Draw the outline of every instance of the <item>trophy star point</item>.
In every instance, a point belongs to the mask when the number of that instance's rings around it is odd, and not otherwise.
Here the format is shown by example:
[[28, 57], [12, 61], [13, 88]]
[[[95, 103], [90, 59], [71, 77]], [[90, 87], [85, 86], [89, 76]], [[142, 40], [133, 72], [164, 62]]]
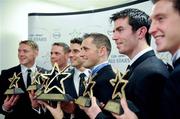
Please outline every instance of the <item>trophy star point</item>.
[[[60, 93], [65, 93], [65, 89], [64, 86], [63, 81], [69, 77], [70, 75], [70, 73], [60, 72], [60, 71], [57, 64], [55, 63], [53, 68], [50, 74], [47, 74], [44, 76], [48, 77], [48, 78], [45, 84], [45, 88], [44, 92], [47, 93], [53, 90], [53, 89], [57, 89]], [[59, 82], [54, 84], [58, 84], [56, 85], [52, 85], [51, 87], [51, 85], [54, 81]]]
[[110, 82], [112, 86], [116, 86], [115, 85], [118, 81], [118, 75], [116, 75], [115, 79], [111, 79]]
[[18, 82], [20, 78], [20, 76], [19, 78], [17, 74], [16, 76], [16, 72], [14, 72], [13, 77], [9, 78], [8, 80], [11, 82], [9, 86], [10, 90], [11, 88], [15, 88], [16, 87]]
[[117, 75], [117, 82], [116, 82], [114, 90], [112, 95], [112, 99], [114, 99], [118, 97], [118, 98], [122, 98], [120, 97], [125, 96], [125, 94], [124, 89], [128, 82], [127, 80], [122, 79], [120, 72], [117, 72], [116, 77]]
[[31, 83], [36, 85], [37, 84], [41, 84], [43, 81], [43, 79], [40, 72], [36, 71], [32, 77], [33, 77], [33, 82]]
[[92, 90], [96, 82], [91, 80], [91, 82], [90, 80], [83, 94], [83, 96], [84, 96], [88, 95], [89, 97], [93, 96], [92, 92], [93, 94]]

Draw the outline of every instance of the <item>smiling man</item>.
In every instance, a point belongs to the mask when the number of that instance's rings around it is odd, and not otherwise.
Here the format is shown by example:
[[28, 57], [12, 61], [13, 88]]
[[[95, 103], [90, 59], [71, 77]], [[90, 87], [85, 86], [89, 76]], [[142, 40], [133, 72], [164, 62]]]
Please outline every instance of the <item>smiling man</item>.
[[152, 22], [150, 27], [149, 32], [155, 38], [155, 42], [157, 46], [157, 51], [161, 52], [168, 51], [172, 54], [172, 63], [174, 68], [172, 72], [170, 74], [170, 79], [165, 88], [163, 101], [164, 105], [162, 106], [163, 112], [163, 119], [179, 119], [180, 117], [180, 109], [179, 111], [180, 103], [180, 53], [180, 1], [178, 0], [153, 0], [154, 5], [152, 9], [151, 17], [150, 17]]

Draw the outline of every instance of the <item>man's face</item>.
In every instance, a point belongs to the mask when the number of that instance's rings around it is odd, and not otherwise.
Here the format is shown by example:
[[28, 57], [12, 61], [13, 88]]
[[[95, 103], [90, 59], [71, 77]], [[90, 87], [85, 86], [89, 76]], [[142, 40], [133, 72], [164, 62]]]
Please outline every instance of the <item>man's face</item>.
[[77, 43], [71, 43], [70, 46], [70, 51], [69, 56], [71, 63], [71, 65], [77, 68], [80, 68], [83, 64], [84, 60], [81, 56], [81, 45]]
[[176, 11], [175, 11], [173, 7], [173, 3], [169, 1], [165, 1], [161, 0], [162, 1], [159, 1], [153, 6], [151, 15], [151, 19], [152, 21], [151, 26], [149, 30], [149, 33], [155, 38], [155, 42], [157, 46], [157, 51], [161, 52], [165, 51], [169, 51], [173, 54], [175, 53], [178, 48], [180, 48], [180, 14]]
[[34, 65], [35, 61], [36, 58], [38, 54], [38, 50], [34, 50], [28, 45], [24, 44], [20, 44], [18, 50], [18, 56], [20, 64], [21, 64], [25, 66], [30, 67]]
[[51, 53], [51, 62], [52, 64], [57, 63], [59, 67], [60, 68], [64, 66], [65, 63], [66, 65], [68, 58], [68, 53], [65, 53], [63, 47], [57, 45], [53, 45], [55, 46], [52, 46]]
[[99, 63], [99, 58], [100, 60], [99, 55], [99, 50], [96, 46], [93, 42], [92, 43], [93, 39], [89, 37], [89, 38], [84, 39], [81, 46], [82, 48], [81, 56], [83, 57], [84, 61], [83, 66], [86, 68], [91, 68]]
[[138, 42], [137, 39], [136, 34], [132, 31], [132, 27], [130, 26], [128, 22], [128, 18], [121, 18], [117, 19], [114, 23], [113, 38], [113, 39], [115, 42], [119, 51], [119, 53], [120, 53], [130, 56], [134, 51], [135, 47], [136, 47]]

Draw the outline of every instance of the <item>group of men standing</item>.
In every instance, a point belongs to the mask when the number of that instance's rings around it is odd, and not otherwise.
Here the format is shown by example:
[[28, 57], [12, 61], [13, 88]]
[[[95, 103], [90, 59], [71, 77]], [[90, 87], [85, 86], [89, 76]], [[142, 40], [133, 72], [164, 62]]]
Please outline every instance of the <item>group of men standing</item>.
[[[26, 71], [31, 68], [32, 72], [38, 71], [45, 72], [45, 69], [41, 68], [36, 65], [35, 60], [38, 54], [38, 47], [36, 43], [30, 40], [22, 41], [19, 43], [18, 54], [20, 65], [14, 67], [6, 70], [2, 70], [0, 80], [0, 113], [4, 114], [6, 119], [25, 119], [42, 119], [46, 118], [49, 119], [53, 118], [58, 119], [66, 118], [73, 119], [111, 119], [115, 118], [120, 119], [180, 119], [179, 113], [180, 85], [179, 79], [180, 77], [180, 37], [179, 33], [180, 29], [180, 0], [153, 0], [154, 4], [150, 18], [144, 11], [132, 8], [128, 8], [114, 14], [109, 19], [114, 23], [113, 36], [112, 38], [115, 42], [120, 53], [126, 55], [130, 58], [129, 71], [126, 77], [128, 82], [125, 88], [126, 100], [125, 97], [121, 100], [121, 104], [124, 111], [123, 115], [119, 115], [105, 111], [98, 105], [96, 100], [105, 104], [110, 100], [114, 89], [110, 82], [110, 80], [115, 78], [116, 75], [111, 66], [108, 62], [108, 58], [111, 52], [111, 44], [109, 39], [106, 35], [99, 33], [94, 33], [86, 34], [81, 38], [75, 38], [70, 41], [70, 47], [64, 43], [53, 43], [51, 51], [51, 64], [57, 63], [60, 70], [64, 69], [68, 64], [68, 57], [73, 68], [67, 72], [71, 72], [71, 76], [64, 81], [65, 91], [75, 99], [82, 95], [80, 89], [79, 91], [81, 79], [80, 75], [83, 74], [87, 82], [89, 76], [95, 75], [92, 80], [96, 82], [93, 88], [93, 97], [91, 97], [91, 107], [80, 107], [72, 102], [68, 103], [61, 103], [61, 108], [58, 102], [56, 109], [45, 102], [41, 102], [34, 100], [32, 92], [26, 91], [27, 85], [26, 81], [28, 72]], [[20, 95], [7, 96], [3, 94], [7, 90], [10, 83], [8, 79], [13, 76], [14, 72], [20, 76], [20, 80], [17, 85], [22, 88], [25, 93]], [[172, 70], [170, 71], [165, 63], [158, 58], [156, 56], [153, 50], [150, 46], [151, 38], [151, 34], [154, 38], [157, 46], [156, 50], [159, 52], [169, 51], [172, 55]], [[132, 102], [138, 111], [134, 113], [128, 107], [127, 100]], [[42, 110], [44, 105], [48, 110]], [[22, 114], [25, 114], [24, 118]]]

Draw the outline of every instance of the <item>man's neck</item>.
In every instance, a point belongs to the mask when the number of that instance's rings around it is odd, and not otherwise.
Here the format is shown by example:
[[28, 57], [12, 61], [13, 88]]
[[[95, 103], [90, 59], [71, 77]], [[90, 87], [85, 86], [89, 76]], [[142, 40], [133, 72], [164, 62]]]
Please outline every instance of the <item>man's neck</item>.
[[79, 71], [83, 72], [86, 68], [82, 67], [78, 67], [80, 68], [76, 67]]
[[145, 46], [141, 45], [143, 46], [137, 47], [137, 48], [133, 50], [134, 51], [129, 54], [126, 55], [132, 60], [139, 52], [140, 52], [150, 47], [147, 45], [143, 45]]

